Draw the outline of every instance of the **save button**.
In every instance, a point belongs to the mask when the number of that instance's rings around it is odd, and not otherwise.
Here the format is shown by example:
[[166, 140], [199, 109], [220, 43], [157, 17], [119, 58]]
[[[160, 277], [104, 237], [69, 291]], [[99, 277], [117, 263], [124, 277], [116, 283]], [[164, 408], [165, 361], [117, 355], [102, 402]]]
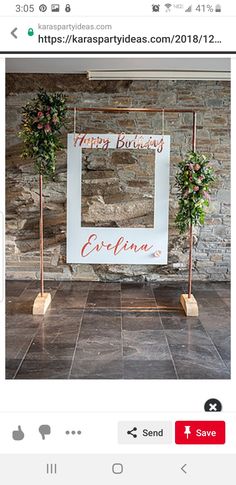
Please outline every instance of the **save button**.
[[197, 445], [216, 445], [225, 444], [225, 421], [177, 421], [175, 424], [175, 444], [190, 445], [192, 444]]

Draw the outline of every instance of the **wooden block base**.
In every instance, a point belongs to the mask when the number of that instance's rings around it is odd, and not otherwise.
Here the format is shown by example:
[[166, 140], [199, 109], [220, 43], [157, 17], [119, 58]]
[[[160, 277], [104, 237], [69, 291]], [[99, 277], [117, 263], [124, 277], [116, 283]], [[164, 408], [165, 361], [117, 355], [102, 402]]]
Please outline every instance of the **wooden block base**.
[[40, 292], [35, 299], [34, 301], [33, 310], [33, 315], [44, 315], [46, 312], [51, 303], [51, 294], [49, 293], [44, 293], [42, 297]]
[[198, 306], [197, 302], [193, 295], [191, 295], [191, 298], [188, 298], [188, 294], [182, 294], [180, 298], [180, 302], [185, 312], [186, 316], [197, 316], [199, 315]]

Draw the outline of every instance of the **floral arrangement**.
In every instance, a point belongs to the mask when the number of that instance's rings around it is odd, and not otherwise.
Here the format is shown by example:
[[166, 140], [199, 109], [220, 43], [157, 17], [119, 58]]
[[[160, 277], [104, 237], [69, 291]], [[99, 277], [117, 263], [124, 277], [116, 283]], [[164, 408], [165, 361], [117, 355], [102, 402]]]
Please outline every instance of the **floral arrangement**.
[[212, 183], [215, 180], [213, 168], [209, 166], [209, 160], [206, 156], [196, 152], [189, 152], [184, 160], [178, 164], [178, 171], [176, 177], [176, 184], [178, 188], [179, 209], [176, 218], [176, 223], [180, 233], [186, 232], [190, 226], [201, 225], [204, 223], [207, 205], [209, 206], [210, 195], [209, 191]]
[[22, 155], [25, 158], [31, 158], [34, 160], [37, 173], [44, 176], [45, 179], [54, 177], [56, 165], [56, 153], [64, 147], [60, 142], [61, 128], [65, 125], [66, 113], [66, 98], [62, 93], [48, 94], [45, 90], [40, 90], [35, 98], [28, 102], [23, 109], [21, 130], [18, 135], [24, 141], [24, 149]]

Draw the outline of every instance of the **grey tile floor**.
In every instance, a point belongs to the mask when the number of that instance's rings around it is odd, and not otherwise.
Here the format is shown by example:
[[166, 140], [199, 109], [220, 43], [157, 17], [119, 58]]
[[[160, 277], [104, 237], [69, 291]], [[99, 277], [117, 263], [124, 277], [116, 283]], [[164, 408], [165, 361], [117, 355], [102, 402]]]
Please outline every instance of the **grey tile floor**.
[[195, 282], [192, 290], [199, 303], [200, 317], [186, 318], [179, 302], [179, 295], [186, 290], [182, 284], [95, 283], [79, 282], [46, 282], [46, 291], [50, 291], [53, 298], [51, 307], [44, 317], [32, 316], [32, 305], [39, 288], [39, 282], [15, 281], [8, 281], [6, 285], [7, 314], [6, 321], [6, 379], [230, 379], [230, 286], [226, 283]]

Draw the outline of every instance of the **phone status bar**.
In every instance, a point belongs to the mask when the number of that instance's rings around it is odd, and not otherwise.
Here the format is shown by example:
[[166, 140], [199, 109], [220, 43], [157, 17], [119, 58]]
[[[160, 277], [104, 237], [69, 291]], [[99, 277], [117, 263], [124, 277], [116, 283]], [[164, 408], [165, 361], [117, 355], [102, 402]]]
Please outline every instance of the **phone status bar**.
[[157, 3], [138, 4], [132, 0], [128, 3], [124, 4], [124, 0], [119, 1], [119, 6], [115, 6], [110, 2], [108, 3], [104, 0], [98, 3], [86, 4], [79, 5], [72, 0], [67, 3], [65, 2], [51, 3], [53, 2], [17, 3], [14, 5], [0, 5], [0, 12], [1, 16], [12, 16], [20, 14], [24, 14], [29, 16], [33, 16], [37, 15], [49, 17], [72, 16], [76, 15], [92, 17], [95, 16], [101, 16], [105, 17], [110, 16], [114, 17], [133, 16], [162, 16], [169, 17], [194, 15], [195, 16], [218, 16], [221, 14], [230, 16], [235, 14], [233, 5], [217, 3], [212, 3], [200, 4], [187, 2], [181, 3], [163, 3], [155, 2]]

